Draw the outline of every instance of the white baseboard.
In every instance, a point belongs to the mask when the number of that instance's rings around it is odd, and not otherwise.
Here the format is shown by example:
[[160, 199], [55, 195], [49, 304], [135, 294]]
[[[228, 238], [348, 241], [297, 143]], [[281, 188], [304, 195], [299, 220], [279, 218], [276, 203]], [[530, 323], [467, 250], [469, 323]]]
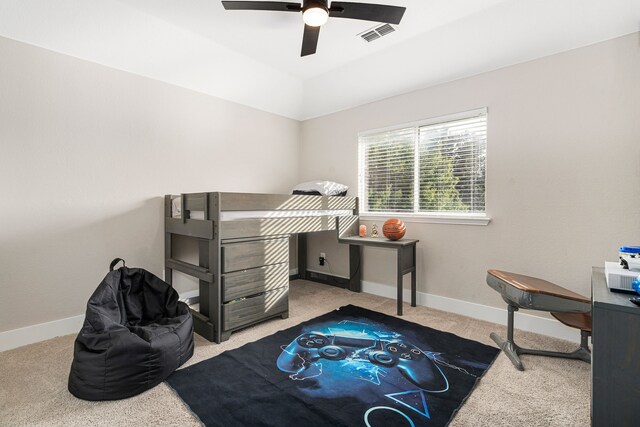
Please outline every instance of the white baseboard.
[[0, 332], [0, 351], [8, 350], [30, 344], [61, 336], [79, 332], [84, 322], [84, 314], [67, 318], [2, 332]]
[[[0, 332], [0, 352], [61, 336], [79, 333], [83, 325], [85, 315], [78, 315], [72, 317], [39, 324], [3, 332]], [[199, 290], [192, 290], [180, 293], [180, 298], [187, 298], [199, 295]]]
[[180, 299], [185, 299], [195, 297], [195, 296], [199, 296], [199, 291], [198, 289], [194, 289], [196, 290], [186, 291], [180, 292], [179, 295]]
[[[84, 314], [71, 317], [12, 330], [0, 332], [0, 351], [4, 351], [53, 338], [80, 332], [84, 319]], [[417, 292], [417, 304], [423, 306], [454, 313], [499, 324], [506, 324], [507, 310], [421, 292]], [[533, 332], [578, 343], [581, 335], [574, 329], [565, 326], [554, 320], [516, 312], [515, 325], [517, 329]], [[363, 292], [394, 299], [396, 295], [396, 287], [367, 281], [362, 281], [362, 288]], [[197, 295], [197, 289], [181, 293], [181, 299]], [[410, 291], [405, 288], [403, 296], [403, 301], [410, 302]]]
[[[506, 325], [507, 319], [507, 308], [503, 309], [421, 292], [417, 292], [416, 301], [418, 305], [458, 314], [498, 324]], [[537, 333], [578, 343], [580, 342], [580, 333], [575, 329], [566, 326], [555, 320], [527, 314], [518, 311], [515, 315], [514, 324], [516, 329]], [[397, 287], [366, 281], [362, 281], [362, 288], [363, 292], [394, 299], [396, 299]], [[410, 290], [403, 289], [403, 301], [410, 302]]]

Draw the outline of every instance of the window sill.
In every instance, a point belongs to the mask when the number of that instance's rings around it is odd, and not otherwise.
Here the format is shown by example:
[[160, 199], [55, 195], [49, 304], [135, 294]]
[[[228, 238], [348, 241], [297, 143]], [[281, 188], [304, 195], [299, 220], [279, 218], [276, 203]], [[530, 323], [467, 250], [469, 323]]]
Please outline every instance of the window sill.
[[361, 220], [372, 221], [378, 221], [385, 220], [389, 218], [398, 218], [407, 223], [425, 223], [448, 224], [465, 225], [484, 226], [488, 225], [491, 220], [491, 218], [484, 215], [466, 215], [462, 214], [454, 215], [437, 215], [415, 214], [374, 213], [367, 213], [359, 215]]

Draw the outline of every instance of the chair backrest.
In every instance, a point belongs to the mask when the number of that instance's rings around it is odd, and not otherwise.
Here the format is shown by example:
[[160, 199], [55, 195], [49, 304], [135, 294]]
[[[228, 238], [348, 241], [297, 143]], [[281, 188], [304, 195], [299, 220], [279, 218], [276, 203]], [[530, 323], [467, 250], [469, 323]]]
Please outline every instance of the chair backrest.
[[138, 326], [158, 322], [160, 319], [174, 317], [179, 314], [179, 295], [170, 285], [151, 273], [141, 268], [134, 268], [122, 267], [108, 273], [91, 296], [87, 304], [85, 326], [89, 326], [97, 332], [111, 331], [120, 327]]

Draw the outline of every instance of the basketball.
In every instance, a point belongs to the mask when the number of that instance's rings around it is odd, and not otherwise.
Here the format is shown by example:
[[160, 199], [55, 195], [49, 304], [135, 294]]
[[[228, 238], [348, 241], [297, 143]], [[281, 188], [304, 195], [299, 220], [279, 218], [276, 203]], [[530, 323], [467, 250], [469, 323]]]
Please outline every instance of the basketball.
[[386, 220], [384, 224], [382, 229], [384, 236], [393, 241], [401, 239], [405, 235], [406, 229], [404, 222], [399, 219], [394, 218]]

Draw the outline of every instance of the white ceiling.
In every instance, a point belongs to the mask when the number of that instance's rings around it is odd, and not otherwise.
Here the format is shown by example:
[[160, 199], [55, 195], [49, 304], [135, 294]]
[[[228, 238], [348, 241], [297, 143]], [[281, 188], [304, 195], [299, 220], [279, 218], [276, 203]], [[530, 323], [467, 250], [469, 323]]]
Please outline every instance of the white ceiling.
[[257, 11], [225, 11], [219, 0], [0, 0], [0, 35], [119, 69], [146, 76], [285, 116], [301, 120], [319, 116], [383, 98], [601, 41], [640, 30], [640, 0], [363, 0], [369, 2], [406, 6], [407, 10], [397, 32], [370, 43], [365, 42], [356, 35], [376, 25], [372, 22], [333, 18], [321, 29], [317, 54], [300, 58], [303, 25], [300, 14]]

